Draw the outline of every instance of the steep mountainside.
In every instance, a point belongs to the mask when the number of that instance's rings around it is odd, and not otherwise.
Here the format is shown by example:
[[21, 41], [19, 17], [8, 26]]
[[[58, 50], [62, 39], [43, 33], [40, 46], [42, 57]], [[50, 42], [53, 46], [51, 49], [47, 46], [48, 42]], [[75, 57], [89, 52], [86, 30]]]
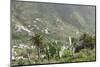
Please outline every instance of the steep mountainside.
[[13, 39], [20, 39], [24, 37], [28, 38], [31, 34], [32, 33], [38, 32], [42, 32], [46, 34], [48, 38], [51, 38], [52, 39], [65, 41], [66, 39], [66, 37], [71, 36], [76, 36], [76, 32], [77, 33], [87, 32], [91, 34], [95, 34], [95, 7], [93, 6], [88, 6], [70, 5], [52, 4], [40, 3], [24, 2], [18, 2], [18, 0], [15, 4], [11, 4], [13, 5], [12, 10], [12, 35]]

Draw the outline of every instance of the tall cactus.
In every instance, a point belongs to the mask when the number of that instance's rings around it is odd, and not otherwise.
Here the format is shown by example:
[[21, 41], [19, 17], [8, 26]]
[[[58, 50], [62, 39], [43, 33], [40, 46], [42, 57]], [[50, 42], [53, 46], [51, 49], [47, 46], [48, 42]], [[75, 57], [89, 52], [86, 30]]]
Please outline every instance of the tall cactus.
[[74, 38], [70, 36], [69, 37], [69, 49], [73, 52], [73, 56], [74, 55], [76, 43], [77, 40]]

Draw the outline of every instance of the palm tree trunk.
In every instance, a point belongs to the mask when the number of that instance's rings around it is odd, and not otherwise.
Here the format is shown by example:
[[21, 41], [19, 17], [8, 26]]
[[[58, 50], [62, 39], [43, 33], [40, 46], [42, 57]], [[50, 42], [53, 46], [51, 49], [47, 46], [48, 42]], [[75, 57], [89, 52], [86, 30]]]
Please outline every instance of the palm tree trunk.
[[29, 54], [27, 55], [29, 63], [31, 64], [31, 60], [30, 59]]
[[38, 55], [38, 60], [40, 60], [40, 49], [41, 48], [37, 47]]

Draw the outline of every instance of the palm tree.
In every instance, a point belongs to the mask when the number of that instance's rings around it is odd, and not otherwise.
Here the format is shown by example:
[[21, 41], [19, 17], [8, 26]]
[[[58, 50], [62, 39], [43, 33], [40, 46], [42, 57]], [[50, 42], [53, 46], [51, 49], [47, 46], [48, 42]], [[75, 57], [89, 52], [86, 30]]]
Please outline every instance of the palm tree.
[[40, 33], [36, 33], [38, 34], [34, 34], [36, 35], [32, 37], [32, 42], [33, 40], [34, 44], [36, 47], [38, 54], [38, 61], [40, 58], [40, 48], [44, 47], [43, 46], [43, 39], [44, 39], [42, 34]]

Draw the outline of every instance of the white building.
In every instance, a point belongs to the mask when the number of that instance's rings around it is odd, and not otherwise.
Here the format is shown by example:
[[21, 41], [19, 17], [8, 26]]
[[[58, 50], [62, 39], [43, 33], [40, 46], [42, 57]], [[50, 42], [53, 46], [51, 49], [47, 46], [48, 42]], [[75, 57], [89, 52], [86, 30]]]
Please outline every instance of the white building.
[[44, 31], [46, 33], [44, 34], [49, 34], [48, 29], [47, 27]]

